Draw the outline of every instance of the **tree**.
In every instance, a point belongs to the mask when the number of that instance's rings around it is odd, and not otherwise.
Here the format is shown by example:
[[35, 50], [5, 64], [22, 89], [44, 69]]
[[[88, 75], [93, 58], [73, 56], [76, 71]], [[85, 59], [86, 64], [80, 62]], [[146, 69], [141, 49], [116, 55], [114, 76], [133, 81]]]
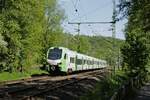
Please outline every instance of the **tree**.
[[0, 33], [0, 72], [3, 70], [5, 63], [7, 51], [7, 46], [6, 48], [7, 44], [3, 39], [2, 35]]
[[128, 20], [128, 24], [127, 24], [125, 32], [126, 34], [126, 41], [124, 46], [122, 49], [122, 53], [124, 57], [124, 60], [125, 66], [126, 64], [130, 71], [130, 72], [133, 76], [138, 75], [142, 75], [141, 72], [146, 72], [146, 68], [145, 67], [149, 62], [149, 57], [150, 53], [149, 50], [150, 46], [148, 45], [150, 42], [149, 38], [150, 26], [150, 16], [149, 18], [150, 12], [150, 4], [149, 0], [119, 0], [121, 1], [120, 6], [120, 10], [123, 14], [123, 15], [127, 16]]
[[41, 59], [42, 57], [41, 63], [45, 65], [46, 63], [46, 55], [48, 48], [50, 48], [52, 46], [59, 46], [63, 45], [63, 42], [62, 42], [64, 38], [63, 30], [61, 26], [61, 22], [63, 21], [65, 17], [64, 16], [64, 12], [60, 7], [57, 2], [57, 0], [45, 0], [45, 21], [44, 25], [45, 25], [44, 29], [44, 33], [43, 34], [41, 44], [42, 42], [42, 52]]
[[131, 75], [133, 77], [137, 75], [141, 74], [141, 72], [146, 71], [146, 66], [148, 62], [149, 56], [149, 49], [147, 47], [146, 39], [143, 32], [139, 30], [133, 30], [131, 33], [127, 33], [126, 36], [126, 41], [123, 48], [122, 47], [122, 52], [124, 60], [125, 65], [127, 65], [129, 70], [129, 75]]
[[[7, 0], [5, 1], [5, 5], [3, 8], [1, 13], [0, 14], [0, 25], [1, 30], [0, 34], [4, 37], [4, 41], [6, 41], [7, 45], [6, 62], [9, 69], [21, 69], [18, 67], [24, 67], [24, 69], [28, 69], [26, 68], [31, 66], [39, 64], [43, 62], [43, 58], [46, 57], [46, 52], [49, 47], [56, 43], [56, 44], [60, 43], [63, 31], [61, 27], [61, 22], [64, 18], [64, 14], [57, 3], [57, 0], [20, 0], [22, 1], [14, 0]], [[54, 42], [53, 39], [57, 39]]]
[[150, 16], [149, 18], [150, 12], [150, 4], [149, 0], [120, 0], [120, 6], [119, 4], [120, 12], [122, 12], [123, 16], [126, 16], [128, 19], [127, 31], [131, 31], [130, 32], [136, 28], [137, 28], [137, 27], [142, 29], [145, 33], [146, 32], [150, 31]]

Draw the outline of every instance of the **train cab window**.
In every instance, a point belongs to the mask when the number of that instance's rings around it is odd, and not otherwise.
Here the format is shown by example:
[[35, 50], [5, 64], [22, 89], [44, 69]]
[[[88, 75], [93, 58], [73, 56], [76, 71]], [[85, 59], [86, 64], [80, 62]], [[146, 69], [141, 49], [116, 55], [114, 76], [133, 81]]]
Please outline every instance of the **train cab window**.
[[50, 49], [48, 55], [48, 59], [54, 60], [61, 59], [62, 53], [62, 49], [56, 48], [52, 49]]

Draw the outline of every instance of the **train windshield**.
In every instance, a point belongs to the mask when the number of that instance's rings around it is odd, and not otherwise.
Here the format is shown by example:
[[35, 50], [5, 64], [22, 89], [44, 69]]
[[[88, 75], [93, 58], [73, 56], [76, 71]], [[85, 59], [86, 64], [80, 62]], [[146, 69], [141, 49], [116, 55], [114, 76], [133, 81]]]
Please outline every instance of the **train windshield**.
[[52, 49], [49, 50], [48, 59], [55, 60], [60, 59], [62, 55], [62, 49], [56, 48]]

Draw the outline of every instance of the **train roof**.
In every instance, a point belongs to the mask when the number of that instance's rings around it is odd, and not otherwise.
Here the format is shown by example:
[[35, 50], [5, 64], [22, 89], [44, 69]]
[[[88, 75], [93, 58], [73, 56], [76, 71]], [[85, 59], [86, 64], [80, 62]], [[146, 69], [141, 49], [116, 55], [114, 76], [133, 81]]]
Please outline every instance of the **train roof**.
[[76, 51], [71, 50], [65, 47], [61, 47], [57, 46], [59, 47], [50, 47], [49, 49], [57, 48], [65, 50], [69, 50], [70, 51], [75, 52], [81, 56], [84, 56], [90, 59], [93, 59], [98, 60], [103, 62], [107, 62], [105, 60], [97, 59], [99, 58], [91, 57], [91, 56], [79, 53]]

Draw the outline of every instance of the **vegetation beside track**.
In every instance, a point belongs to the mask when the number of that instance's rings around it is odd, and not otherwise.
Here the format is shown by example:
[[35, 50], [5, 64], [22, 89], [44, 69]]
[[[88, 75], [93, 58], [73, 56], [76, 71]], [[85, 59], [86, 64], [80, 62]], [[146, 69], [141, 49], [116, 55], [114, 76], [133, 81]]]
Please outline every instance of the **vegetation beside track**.
[[29, 70], [21, 72], [15, 71], [11, 73], [9, 72], [4, 72], [0, 73], [0, 81], [5, 81], [16, 80], [21, 79], [28, 78], [34, 75], [36, 75], [49, 74], [45, 71], [41, 70], [38, 68], [32, 68]]
[[21, 73], [23, 72], [15, 72], [11, 73], [7, 72], [4, 72], [0, 74], [0, 78], [1, 76], [0, 81], [5, 81], [14, 80], [26, 78], [27, 78], [31, 76], [27, 73], [25, 72]]
[[81, 97], [80, 99], [83, 100], [109, 100], [116, 90], [129, 78], [125, 75], [124, 71], [116, 71], [116, 73], [112, 75], [108, 75], [105, 79], [102, 80], [98, 83], [97, 84], [95, 88], [96, 89], [90, 92], [86, 94], [88, 95], [86, 95]]

